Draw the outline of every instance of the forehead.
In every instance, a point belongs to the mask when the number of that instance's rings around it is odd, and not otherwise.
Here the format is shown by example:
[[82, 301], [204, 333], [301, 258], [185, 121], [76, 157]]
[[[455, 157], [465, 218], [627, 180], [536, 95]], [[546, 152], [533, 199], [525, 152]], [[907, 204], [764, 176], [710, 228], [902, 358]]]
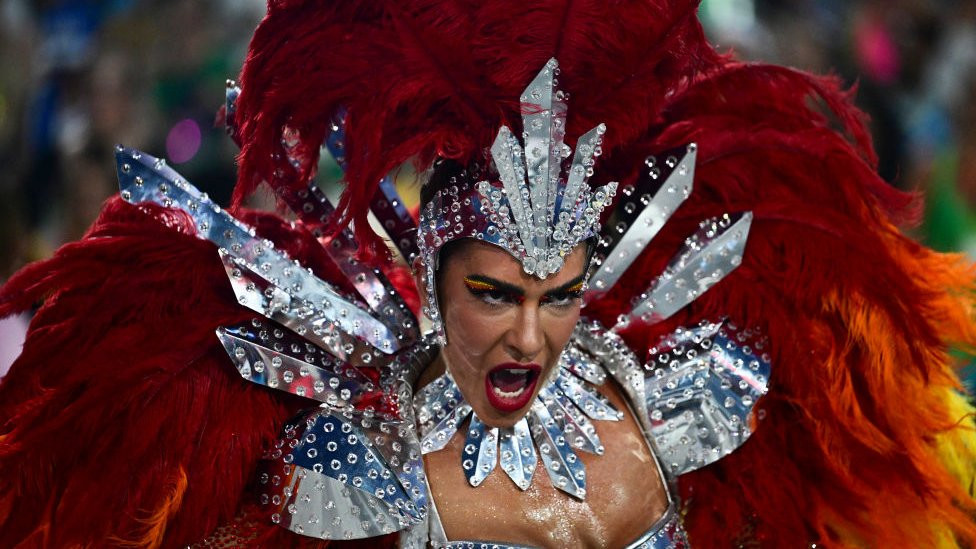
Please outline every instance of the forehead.
[[557, 287], [585, 274], [586, 247], [583, 243], [579, 245], [567, 256], [562, 270], [542, 280], [525, 272], [521, 263], [505, 250], [495, 245], [471, 239], [464, 239], [453, 244], [458, 247], [451, 251], [442, 267], [443, 275], [451, 277], [457, 276], [482, 275], [524, 288], [537, 288], [544, 289]]

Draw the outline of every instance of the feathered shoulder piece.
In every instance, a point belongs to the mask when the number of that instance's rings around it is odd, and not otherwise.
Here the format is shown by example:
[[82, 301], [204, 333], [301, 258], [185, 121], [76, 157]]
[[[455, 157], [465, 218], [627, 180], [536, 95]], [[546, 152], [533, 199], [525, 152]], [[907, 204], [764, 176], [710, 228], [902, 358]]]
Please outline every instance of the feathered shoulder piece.
[[[117, 152], [120, 197], [111, 199], [84, 240], [65, 246], [50, 260], [26, 267], [0, 291], [0, 315], [44, 303], [34, 320], [23, 352], [0, 386], [4, 419], [0, 439], [0, 464], [21, 473], [0, 479], [1, 544], [168, 546], [230, 538], [237, 542], [274, 543], [282, 531], [253, 506], [257, 464], [289, 418], [318, 401], [338, 408], [392, 420], [398, 413], [382, 390], [380, 368], [391, 369], [392, 354], [416, 341], [418, 331], [408, 287], [397, 290], [382, 271], [364, 266], [353, 258], [355, 245], [345, 233], [324, 246], [306, 223], [288, 223], [273, 215], [240, 210], [232, 217], [158, 158], [120, 146]], [[332, 206], [318, 194], [304, 197], [320, 209]]]
[[[213, 528], [234, 516], [262, 449], [274, 439], [282, 423], [303, 404], [271, 396], [243, 381], [226, 366], [226, 356], [213, 332], [218, 325], [244, 321], [249, 315], [237, 305], [212, 245], [195, 237], [198, 228], [182, 213], [152, 205], [132, 206], [116, 197], [110, 200], [84, 239], [61, 248], [51, 259], [28, 266], [12, 277], [0, 291], [0, 316], [42, 304], [32, 322], [22, 353], [0, 385], [0, 546], [180, 546], [203, 539]], [[280, 236], [288, 234], [287, 226], [256, 213], [248, 219]]]

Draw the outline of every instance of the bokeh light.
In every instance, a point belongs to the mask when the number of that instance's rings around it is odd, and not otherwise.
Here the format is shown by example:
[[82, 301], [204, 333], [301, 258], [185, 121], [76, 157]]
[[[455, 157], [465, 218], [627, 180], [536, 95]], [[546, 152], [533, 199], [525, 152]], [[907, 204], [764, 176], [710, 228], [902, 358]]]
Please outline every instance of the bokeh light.
[[200, 149], [202, 135], [200, 127], [196, 121], [192, 119], [183, 119], [174, 125], [168, 133], [166, 141], [166, 149], [168, 158], [172, 163], [179, 164], [184, 163], [192, 159]]

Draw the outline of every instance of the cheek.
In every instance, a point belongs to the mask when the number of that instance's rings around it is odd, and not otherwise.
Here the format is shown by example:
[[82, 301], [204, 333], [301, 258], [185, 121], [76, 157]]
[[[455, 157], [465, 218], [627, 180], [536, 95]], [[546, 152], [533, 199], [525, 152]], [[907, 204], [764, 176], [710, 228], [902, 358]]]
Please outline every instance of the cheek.
[[576, 305], [573, 309], [556, 314], [546, 315], [542, 320], [547, 324], [545, 329], [547, 344], [549, 351], [549, 366], [554, 367], [560, 355], [572, 336], [573, 331], [580, 317], [580, 307]]
[[497, 346], [503, 332], [504, 319], [489, 316], [473, 311], [474, 307], [466, 307], [462, 305], [451, 307], [444, 313], [445, 326], [448, 343], [444, 350], [452, 374], [458, 381], [470, 373], [480, 376], [480, 370], [484, 365], [486, 358]]

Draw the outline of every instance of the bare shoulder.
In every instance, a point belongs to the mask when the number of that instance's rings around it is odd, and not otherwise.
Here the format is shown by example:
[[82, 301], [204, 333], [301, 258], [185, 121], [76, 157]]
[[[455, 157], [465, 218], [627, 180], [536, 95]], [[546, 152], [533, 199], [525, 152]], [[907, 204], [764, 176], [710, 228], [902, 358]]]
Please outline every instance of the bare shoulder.
[[582, 502], [556, 489], [539, 463], [530, 488], [523, 492], [500, 471], [494, 471], [477, 489], [468, 485], [460, 466], [464, 437], [455, 437], [445, 449], [425, 456], [428, 480], [448, 539], [494, 541], [549, 547], [574, 546], [604, 547], [626, 545], [648, 530], [666, 512], [668, 497], [654, 459], [619, 387], [609, 380], [599, 389], [616, 408], [627, 411], [621, 421], [599, 421], [594, 424], [605, 448], [603, 456], [579, 452], [586, 470], [587, 496]]

